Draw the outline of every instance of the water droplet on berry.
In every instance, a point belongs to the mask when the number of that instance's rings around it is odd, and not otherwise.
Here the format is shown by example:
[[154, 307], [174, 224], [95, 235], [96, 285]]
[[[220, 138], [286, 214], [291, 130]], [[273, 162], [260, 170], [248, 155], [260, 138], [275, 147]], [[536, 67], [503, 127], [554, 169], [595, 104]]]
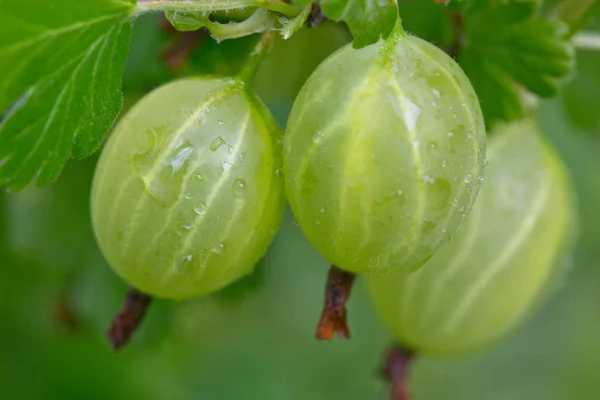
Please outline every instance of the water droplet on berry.
[[244, 195], [246, 187], [246, 183], [244, 180], [240, 179], [236, 179], [233, 184], [233, 188], [232, 188], [234, 195], [240, 197]]
[[222, 146], [227, 143], [223, 137], [220, 136], [216, 138], [210, 143], [210, 147], [211, 151], [215, 152]]

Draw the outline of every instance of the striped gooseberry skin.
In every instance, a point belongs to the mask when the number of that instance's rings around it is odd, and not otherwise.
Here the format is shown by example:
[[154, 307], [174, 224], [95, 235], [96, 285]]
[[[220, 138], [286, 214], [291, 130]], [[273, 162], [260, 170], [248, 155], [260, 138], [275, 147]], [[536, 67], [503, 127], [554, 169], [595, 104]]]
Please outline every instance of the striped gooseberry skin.
[[421, 353], [447, 355], [472, 351], [497, 341], [524, 319], [554, 288], [557, 277], [561, 276], [563, 261], [573, 239], [574, 202], [569, 179], [559, 158], [540, 135], [534, 122], [526, 121], [499, 127], [489, 142], [488, 152], [489, 162], [484, 183], [467, 221], [450, 241], [444, 245], [422, 269], [410, 275], [383, 278], [371, 277], [370, 284], [371, 297], [384, 321], [402, 344]]
[[284, 203], [283, 186], [279, 171], [281, 160], [278, 139], [282, 133], [262, 103], [239, 81], [229, 78], [180, 79], [156, 89], [137, 103], [118, 124], [101, 155], [94, 179], [91, 204], [93, 224], [98, 243], [113, 269], [125, 280], [139, 290], [157, 297], [178, 299], [199, 296], [217, 290], [253, 270], [254, 265], [264, 254], [274, 235], [282, 217]]
[[284, 172], [287, 195], [296, 218], [307, 237], [328, 260], [343, 269], [357, 273], [390, 273], [419, 268], [461, 224], [477, 194], [484, 167], [485, 151], [485, 128], [478, 100], [468, 79], [454, 60], [432, 44], [399, 31], [388, 39], [358, 50], [349, 45], [341, 49], [321, 64], [305, 84], [294, 104], [287, 127], [284, 146]]

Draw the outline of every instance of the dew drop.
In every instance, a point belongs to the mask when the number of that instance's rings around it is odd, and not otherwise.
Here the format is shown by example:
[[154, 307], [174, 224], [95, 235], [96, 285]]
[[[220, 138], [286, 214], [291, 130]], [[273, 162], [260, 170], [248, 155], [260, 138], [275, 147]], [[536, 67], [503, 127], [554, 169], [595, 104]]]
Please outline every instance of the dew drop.
[[453, 132], [448, 132], [448, 137], [451, 138], [454, 136]]
[[447, 162], [446, 160], [442, 160], [441, 162], [441, 166], [444, 168], [448, 167], [447, 166]]
[[469, 183], [473, 181], [472, 180], [473, 178], [471, 173], [467, 173], [464, 177], [464, 179], [465, 183]]
[[434, 89], [432, 89], [432, 92], [439, 100], [440, 96], [440, 92], [438, 90]]
[[184, 236], [193, 228], [193, 225], [183, 225], [179, 228], [181, 229], [177, 229], [176, 232], [178, 235], [183, 237]]
[[214, 246], [213, 251], [213, 252], [217, 254], [221, 254], [224, 251], [225, 247], [224, 243], [223, 242], [219, 242]]
[[244, 180], [240, 179], [236, 179], [233, 184], [232, 190], [233, 190], [234, 195], [240, 197], [244, 195], [246, 187], [246, 183]]
[[200, 174], [197, 174], [196, 177], [200, 182], [203, 182], [204, 181], [204, 177]]
[[412, 102], [407, 98], [405, 98], [406, 105], [406, 109], [403, 115], [407, 127], [410, 131], [414, 131], [416, 127], [418, 119], [421, 113], [421, 108]]
[[187, 199], [190, 199], [192, 196], [190, 192], [187, 193], [183, 196]]
[[326, 212], [325, 211], [325, 208], [321, 208], [320, 211], [322, 213]]
[[427, 173], [424, 177], [424, 180], [425, 182], [433, 184], [435, 181], [436, 180], [429, 175]]
[[225, 121], [221, 120], [217, 120], [217, 123], [220, 125], [224, 125], [225, 123]]
[[194, 212], [199, 215], [205, 214], [207, 210], [207, 207], [205, 203], [201, 202], [198, 206], [194, 207]]
[[186, 144], [181, 147], [176, 153], [170, 163], [172, 170], [173, 175], [182, 168], [182, 167], [189, 158], [192, 153], [194, 152], [195, 148], [190, 144]]
[[223, 172], [229, 171], [233, 166], [234, 165], [228, 162], [225, 162], [222, 164]]
[[314, 143], [318, 143], [323, 139], [324, 135], [324, 133], [320, 131], [313, 136], [313, 141]]
[[222, 146], [227, 143], [223, 137], [220, 136], [216, 138], [210, 143], [210, 147], [211, 151], [215, 152]]
[[402, 190], [398, 190], [397, 193], [399, 196], [403, 195], [403, 191]]

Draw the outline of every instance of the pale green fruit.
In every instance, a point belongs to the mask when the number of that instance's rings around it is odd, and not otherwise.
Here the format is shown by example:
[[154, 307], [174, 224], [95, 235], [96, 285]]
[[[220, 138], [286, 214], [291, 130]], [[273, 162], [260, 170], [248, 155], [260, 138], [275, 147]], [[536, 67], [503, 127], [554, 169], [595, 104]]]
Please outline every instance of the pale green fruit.
[[468, 220], [459, 231], [421, 270], [413, 274], [386, 278], [374, 277], [370, 280], [371, 295], [379, 312], [398, 340], [406, 346], [419, 352], [431, 354], [454, 354], [476, 349], [498, 340], [512, 329], [540, 303], [553, 288], [564, 264], [565, 256], [573, 237], [574, 203], [569, 179], [561, 162], [549, 144], [544, 141], [533, 121], [527, 121], [499, 127], [489, 142], [488, 152], [489, 164], [481, 190]]
[[396, 32], [388, 39], [358, 50], [347, 45], [324, 61], [307, 81], [296, 100], [288, 123], [284, 147], [284, 171], [287, 195], [296, 218], [311, 243], [332, 263], [347, 271], [386, 273], [417, 268], [427, 261], [458, 227], [468, 213], [477, 193], [485, 157], [485, 130], [480, 107], [472, 86], [456, 62], [432, 44], [401, 32]]
[[277, 143], [280, 130], [263, 105], [240, 81], [227, 78], [215, 79], [186, 79], [172, 82], [152, 92], [135, 105], [117, 126], [101, 156], [94, 180], [92, 198], [93, 225], [100, 247], [113, 269], [134, 287], [155, 297], [184, 298], [202, 295], [214, 291], [251, 272], [256, 262], [263, 256], [275, 233], [282, 215], [284, 202], [280, 170], [280, 147]]

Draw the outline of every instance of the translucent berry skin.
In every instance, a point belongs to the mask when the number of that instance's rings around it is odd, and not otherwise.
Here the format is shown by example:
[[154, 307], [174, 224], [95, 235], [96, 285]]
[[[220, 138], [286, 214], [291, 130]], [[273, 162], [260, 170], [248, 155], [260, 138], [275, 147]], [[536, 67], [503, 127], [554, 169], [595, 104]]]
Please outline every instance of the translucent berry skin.
[[499, 128], [489, 141], [489, 164], [481, 190], [468, 220], [454, 237], [420, 270], [410, 275], [382, 278], [373, 276], [370, 280], [371, 296], [380, 314], [397, 339], [406, 346], [422, 353], [433, 354], [455, 354], [475, 350], [499, 340], [528, 315], [555, 287], [556, 278], [562, 275], [565, 256], [573, 240], [574, 225], [573, 196], [568, 177], [560, 160], [547, 143], [542, 138], [533, 122], [520, 122]]
[[172, 82], [153, 91], [137, 103], [118, 124], [101, 155], [94, 179], [91, 204], [94, 229], [99, 245], [113, 269], [125, 280], [139, 290], [157, 297], [178, 299], [199, 296], [219, 289], [253, 270], [254, 264], [263, 256], [279, 225], [284, 208], [283, 183], [280, 177], [280, 130], [262, 103], [239, 81], [228, 78], [186, 79]]
[[331, 263], [354, 273], [386, 273], [416, 269], [426, 262], [462, 222], [476, 196], [485, 158], [485, 129], [479, 104], [471, 84], [458, 65], [440, 49], [420, 39], [400, 32], [385, 40], [358, 50], [349, 45], [336, 52], [320, 65], [303, 87], [291, 112], [284, 144], [284, 172], [287, 195], [296, 218], [309, 240]]

